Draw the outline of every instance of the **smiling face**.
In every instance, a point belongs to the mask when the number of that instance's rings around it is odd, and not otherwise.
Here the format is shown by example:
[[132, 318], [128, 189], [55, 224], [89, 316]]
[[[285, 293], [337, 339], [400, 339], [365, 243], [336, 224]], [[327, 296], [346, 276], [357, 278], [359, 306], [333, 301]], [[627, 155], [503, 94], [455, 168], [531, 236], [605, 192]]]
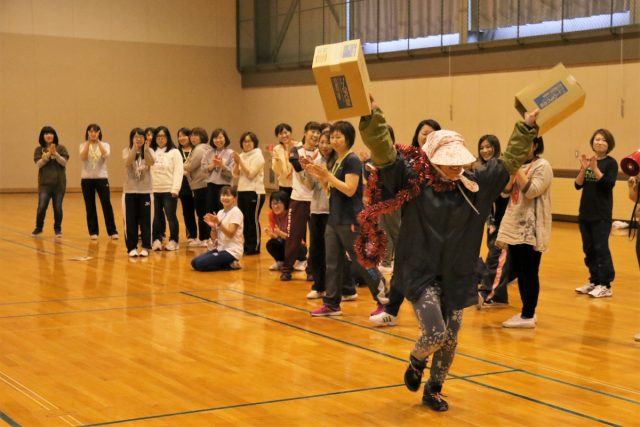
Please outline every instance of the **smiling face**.
[[220, 201], [222, 204], [224, 209], [226, 210], [234, 206], [236, 199], [230, 192], [224, 192], [220, 194]]
[[449, 179], [450, 180], [456, 180], [462, 172], [464, 167], [460, 166], [451, 166], [437, 165], [438, 167], [441, 171], [445, 178]]
[[605, 136], [599, 133], [595, 135], [593, 140], [592, 147], [593, 150], [598, 157], [604, 157], [607, 153], [609, 146], [608, 142]]
[[225, 138], [223, 134], [224, 133], [219, 133], [213, 140], [214, 146], [215, 144], [216, 149], [220, 150], [224, 149], [226, 142]]
[[254, 141], [253, 141], [249, 135], [246, 135], [244, 139], [242, 141], [242, 148], [244, 152], [248, 152], [254, 149], [255, 147]]
[[284, 128], [283, 128], [277, 136], [278, 140], [279, 143], [284, 144], [288, 144], [291, 140], [291, 133], [288, 129]]
[[315, 149], [318, 145], [318, 143], [320, 135], [320, 131], [315, 129], [310, 129], [305, 132], [305, 147], [308, 149]]
[[186, 148], [189, 146], [190, 142], [189, 137], [185, 134], [182, 132], [178, 132], [178, 141], [181, 147]]
[[420, 147], [421, 147], [425, 144], [427, 136], [432, 132], [434, 132], [434, 130], [431, 126], [427, 125], [424, 125], [421, 129], [418, 135], [418, 142]]
[[275, 199], [271, 201], [271, 208], [274, 214], [276, 215], [280, 215], [285, 212], [285, 207], [284, 203], [280, 200], [275, 200]]
[[54, 142], [54, 134], [52, 133], [44, 133], [43, 137], [46, 144], [49, 145]]
[[166, 147], [167, 143], [167, 136], [164, 130], [161, 130], [157, 133], [156, 138], [156, 143], [159, 148], [163, 148]]
[[140, 134], [136, 134], [133, 138], [134, 147], [137, 149], [139, 149], [143, 146], [145, 142], [145, 138], [144, 136]]
[[91, 128], [88, 132], [88, 137], [90, 142], [95, 142], [98, 140], [100, 132], [96, 130], [92, 129]]
[[321, 155], [326, 158], [326, 157], [330, 155], [333, 150], [333, 149], [330, 143], [328, 135], [325, 133], [320, 137], [319, 142], [319, 150]]
[[481, 143], [479, 149], [479, 153], [482, 160], [486, 162], [487, 161], [493, 158], [495, 154], [495, 150], [493, 146], [489, 141], [485, 139]]
[[345, 137], [343, 133], [335, 129], [330, 136], [330, 144], [333, 149], [340, 155], [341, 155], [347, 152], [349, 148]]

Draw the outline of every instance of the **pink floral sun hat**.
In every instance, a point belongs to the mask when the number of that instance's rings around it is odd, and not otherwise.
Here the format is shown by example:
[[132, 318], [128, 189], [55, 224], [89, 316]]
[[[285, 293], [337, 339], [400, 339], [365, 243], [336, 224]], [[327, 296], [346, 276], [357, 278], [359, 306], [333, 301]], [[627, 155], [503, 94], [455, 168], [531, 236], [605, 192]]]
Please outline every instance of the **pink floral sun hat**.
[[425, 152], [431, 162], [436, 165], [449, 166], [461, 166], [470, 164], [476, 161], [475, 156], [466, 148], [464, 138], [459, 133], [449, 130], [442, 130], [432, 132], [428, 135], [425, 143], [422, 148]]

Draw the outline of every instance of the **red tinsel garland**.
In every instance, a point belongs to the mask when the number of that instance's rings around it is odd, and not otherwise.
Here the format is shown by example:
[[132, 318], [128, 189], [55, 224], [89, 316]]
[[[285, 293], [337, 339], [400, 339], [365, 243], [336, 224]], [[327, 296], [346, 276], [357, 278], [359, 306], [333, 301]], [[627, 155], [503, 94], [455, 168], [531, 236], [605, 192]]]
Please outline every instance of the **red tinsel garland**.
[[413, 169], [413, 175], [409, 178], [405, 187], [396, 193], [393, 199], [382, 200], [382, 184], [378, 173], [375, 169], [369, 176], [365, 195], [369, 198], [369, 204], [358, 216], [358, 221], [361, 226], [360, 234], [355, 242], [354, 249], [360, 263], [367, 268], [376, 267], [384, 257], [387, 241], [386, 236], [379, 226], [379, 219], [381, 215], [390, 213], [400, 209], [406, 203], [417, 196], [420, 192], [423, 186], [432, 186], [435, 192], [449, 191], [455, 188], [455, 183], [442, 180], [437, 172], [431, 168], [431, 164], [423, 150], [417, 147], [397, 144], [395, 148], [403, 156], [404, 160]]

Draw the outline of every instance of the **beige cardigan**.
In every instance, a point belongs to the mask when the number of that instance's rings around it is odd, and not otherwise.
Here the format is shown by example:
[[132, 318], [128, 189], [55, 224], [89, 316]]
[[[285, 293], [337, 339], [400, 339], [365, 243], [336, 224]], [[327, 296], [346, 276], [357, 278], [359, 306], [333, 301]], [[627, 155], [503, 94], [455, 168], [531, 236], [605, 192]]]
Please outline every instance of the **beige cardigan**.
[[497, 245], [503, 247], [507, 245], [527, 244], [533, 246], [536, 251], [543, 252], [547, 250], [550, 238], [552, 220], [550, 190], [553, 174], [551, 166], [547, 160], [540, 158], [531, 163], [523, 165], [521, 168], [529, 178], [529, 182], [524, 188], [526, 192], [521, 189], [516, 194], [512, 194], [504, 216], [502, 220], [497, 238]]

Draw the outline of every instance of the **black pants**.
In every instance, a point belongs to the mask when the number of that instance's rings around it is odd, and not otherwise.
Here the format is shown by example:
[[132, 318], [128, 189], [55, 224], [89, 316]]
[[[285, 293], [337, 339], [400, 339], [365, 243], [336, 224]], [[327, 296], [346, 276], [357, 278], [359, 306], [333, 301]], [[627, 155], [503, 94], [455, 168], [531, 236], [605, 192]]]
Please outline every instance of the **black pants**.
[[[266, 242], [266, 248], [269, 254], [273, 257], [275, 261], [279, 262], [283, 262], [285, 257], [285, 239], [279, 238], [272, 238]], [[306, 259], [307, 251], [306, 247], [301, 244], [296, 260], [300, 261], [304, 261]]]
[[96, 207], [95, 194], [97, 192], [103, 212], [107, 234], [110, 236], [118, 233], [115, 223], [113, 210], [110, 199], [110, 192], [108, 179], [104, 178], [99, 179], [81, 179], [81, 185], [86, 211], [86, 216], [88, 231], [90, 235], [99, 235], [99, 227]]
[[589, 271], [590, 276], [588, 281], [596, 285], [603, 285], [609, 287], [615, 277], [615, 273], [612, 261], [611, 253], [609, 247], [609, 237], [612, 225], [610, 221], [605, 220], [593, 221], [589, 221], [579, 220], [579, 227], [582, 238], [583, 247], [583, 251], [585, 255], [584, 261]]
[[381, 274], [375, 269], [376, 277], [359, 264], [354, 249], [354, 242], [359, 232], [359, 228], [352, 225], [327, 225], [325, 232], [326, 279], [325, 287], [327, 292], [323, 300], [324, 304], [331, 307], [339, 307], [342, 295], [349, 282], [352, 282], [351, 277], [347, 277], [345, 265], [349, 266], [349, 261], [345, 255], [345, 251], [353, 262], [351, 267], [357, 270], [359, 276], [365, 280], [374, 300], [378, 302], [378, 294], [382, 291]]
[[151, 249], [152, 219], [152, 207], [153, 203], [151, 194], [141, 193], [130, 193], [128, 194], [123, 194], [124, 202], [125, 239], [128, 253], [137, 247], [139, 232], [142, 239], [142, 248]]
[[197, 215], [198, 221], [198, 239], [202, 241], [207, 241], [210, 237], [210, 228], [204, 221], [204, 217], [207, 212], [206, 210], [207, 192], [207, 188], [206, 187], [194, 190], [193, 189], [194, 204]]
[[169, 225], [170, 235], [169, 239], [178, 243], [179, 241], [179, 225], [176, 213], [177, 211], [177, 198], [174, 198], [170, 192], [163, 193], [154, 193], [154, 211], [153, 234], [153, 240], [162, 240], [164, 236], [165, 226], [165, 213]]
[[489, 298], [498, 303], [508, 303], [508, 299], [507, 286], [509, 282], [510, 263], [509, 250], [498, 248], [495, 244], [498, 232], [498, 228], [491, 232], [487, 231], [487, 245], [489, 250], [482, 273], [480, 289], [480, 293], [485, 300]]
[[392, 275], [390, 289], [388, 297], [389, 297], [389, 303], [385, 307], [385, 312], [394, 316], [398, 315], [400, 307], [404, 301], [404, 297], [402, 293], [398, 290], [396, 286], [394, 286], [394, 278]]
[[193, 194], [186, 177], [183, 177], [182, 185], [179, 194], [182, 207], [183, 218], [185, 226], [187, 239], [196, 239], [198, 236], [194, 201]]
[[217, 214], [218, 211], [222, 209], [222, 205], [220, 201], [220, 190], [224, 185], [217, 184], [211, 183], [207, 183], [207, 190], [206, 209], [208, 213], [212, 213]]
[[521, 316], [524, 318], [531, 318], [534, 316], [538, 300], [540, 287], [539, 280], [539, 267], [541, 259], [541, 252], [535, 251], [532, 245], [521, 244], [519, 245], [509, 245], [511, 261], [511, 266], [518, 280], [518, 284], [521, 298], [523, 305]]
[[310, 272], [314, 278], [312, 289], [321, 292], [325, 289], [326, 264], [325, 249], [325, 242], [324, 235], [326, 228], [329, 214], [311, 214], [309, 222], [310, 239], [309, 246], [309, 257], [308, 261]]
[[257, 194], [255, 191], [242, 191], [238, 193], [238, 207], [244, 215], [244, 255], [254, 255], [260, 253], [261, 235], [261, 229], [259, 220], [261, 210], [265, 200], [265, 194]]

